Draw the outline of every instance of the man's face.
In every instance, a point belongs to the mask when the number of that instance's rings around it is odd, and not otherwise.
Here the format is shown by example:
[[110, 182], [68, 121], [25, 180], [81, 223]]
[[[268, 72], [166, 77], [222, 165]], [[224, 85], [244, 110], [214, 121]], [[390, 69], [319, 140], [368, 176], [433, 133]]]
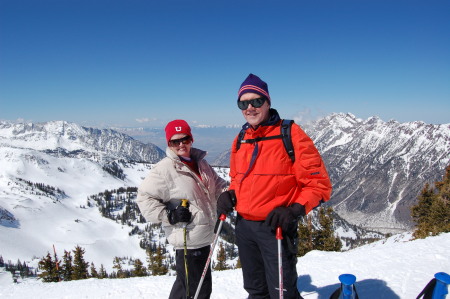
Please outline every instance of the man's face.
[[[257, 108], [253, 107], [250, 103], [247, 109], [246, 110], [242, 110], [242, 113], [247, 122], [254, 128], [269, 118], [269, 112], [270, 106], [268, 102], [269, 101], [265, 101], [263, 105], [261, 107]], [[242, 101], [246, 101], [262, 97], [258, 94], [254, 93], [246, 93], [241, 96], [239, 100]]]

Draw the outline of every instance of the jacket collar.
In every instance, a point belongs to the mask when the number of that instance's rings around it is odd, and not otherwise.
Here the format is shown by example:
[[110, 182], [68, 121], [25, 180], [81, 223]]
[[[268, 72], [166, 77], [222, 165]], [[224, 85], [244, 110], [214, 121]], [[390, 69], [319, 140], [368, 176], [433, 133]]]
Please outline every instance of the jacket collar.
[[[191, 147], [191, 158], [198, 162], [199, 161], [203, 159], [207, 154], [207, 152], [193, 147]], [[169, 148], [171, 147], [167, 147], [166, 150], [166, 156], [175, 161], [178, 162], [182, 163], [181, 159]]]

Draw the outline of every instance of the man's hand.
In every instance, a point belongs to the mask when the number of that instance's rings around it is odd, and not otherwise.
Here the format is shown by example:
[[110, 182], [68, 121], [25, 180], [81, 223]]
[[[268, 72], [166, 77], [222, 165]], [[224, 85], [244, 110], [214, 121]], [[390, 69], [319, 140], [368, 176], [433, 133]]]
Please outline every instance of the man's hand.
[[265, 224], [269, 225], [274, 230], [280, 226], [283, 232], [288, 232], [292, 224], [298, 221], [298, 218], [305, 215], [305, 209], [303, 205], [296, 203], [288, 207], [278, 207], [271, 211], [265, 220]]
[[222, 213], [223, 214], [227, 215], [228, 213], [232, 212], [234, 207], [236, 203], [236, 199], [235, 192], [234, 190], [229, 190], [222, 193], [221, 193], [218, 199], [217, 204], [217, 213], [219, 217]]

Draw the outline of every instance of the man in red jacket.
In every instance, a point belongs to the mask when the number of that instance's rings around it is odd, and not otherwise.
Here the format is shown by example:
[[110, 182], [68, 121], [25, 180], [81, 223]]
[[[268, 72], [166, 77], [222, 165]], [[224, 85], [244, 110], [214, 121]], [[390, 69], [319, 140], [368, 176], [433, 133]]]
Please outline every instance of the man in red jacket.
[[279, 296], [277, 241], [275, 237], [275, 229], [281, 226], [283, 233], [283, 272], [284, 298], [301, 298], [296, 286], [297, 274], [296, 268], [297, 238], [298, 219], [305, 215], [321, 203], [330, 199], [332, 189], [330, 180], [320, 154], [307, 134], [295, 122], [291, 128], [291, 138], [295, 154], [295, 162], [292, 161], [287, 153], [280, 134], [281, 119], [277, 111], [271, 107], [271, 101], [267, 84], [257, 76], [250, 74], [241, 85], [238, 94], [238, 106], [247, 122], [243, 127], [245, 131], [242, 140], [237, 135], [232, 146], [230, 165], [230, 174], [231, 182], [229, 190], [220, 195], [217, 205], [218, 214], [227, 214], [236, 209], [237, 217], [235, 232], [243, 274], [244, 287], [249, 294], [249, 298], [275, 298]]

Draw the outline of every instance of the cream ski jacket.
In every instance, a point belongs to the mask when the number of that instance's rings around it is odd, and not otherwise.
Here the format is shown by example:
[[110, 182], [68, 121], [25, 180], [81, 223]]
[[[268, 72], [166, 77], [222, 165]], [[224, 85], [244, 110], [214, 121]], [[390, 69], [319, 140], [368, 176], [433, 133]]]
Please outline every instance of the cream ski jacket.
[[202, 179], [184, 163], [179, 158], [171, 149], [167, 147], [166, 152], [167, 156], [155, 165], [141, 184], [138, 189], [137, 203], [142, 214], [148, 222], [157, 223], [162, 223], [168, 242], [177, 249], [182, 249], [184, 244], [183, 223], [172, 225], [168, 222], [166, 208], [174, 209], [181, 204], [181, 199], [189, 199], [189, 209], [192, 214], [191, 222], [187, 226], [187, 249], [195, 249], [209, 245], [213, 242], [214, 236], [213, 230], [217, 220], [216, 209], [217, 199], [221, 192], [226, 190], [227, 182], [218, 176], [211, 166], [203, 159], [207, 152], [191, 147], [191, 157], [197, 161], [200, 174]]

